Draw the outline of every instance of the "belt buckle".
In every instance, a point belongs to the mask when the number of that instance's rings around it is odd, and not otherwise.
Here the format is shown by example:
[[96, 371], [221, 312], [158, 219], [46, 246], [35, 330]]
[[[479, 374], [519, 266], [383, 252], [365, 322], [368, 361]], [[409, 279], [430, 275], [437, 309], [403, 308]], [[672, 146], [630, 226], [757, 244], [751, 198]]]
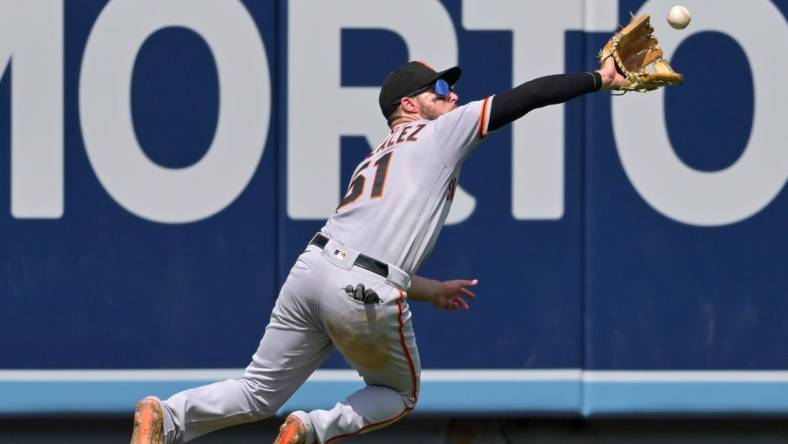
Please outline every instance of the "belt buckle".
[[333, 254], [333, 256], [340, 260], [344, 260], [346, 259], [348, 254], [344, 251], [339, 249], [336, 249], [332, 254]]

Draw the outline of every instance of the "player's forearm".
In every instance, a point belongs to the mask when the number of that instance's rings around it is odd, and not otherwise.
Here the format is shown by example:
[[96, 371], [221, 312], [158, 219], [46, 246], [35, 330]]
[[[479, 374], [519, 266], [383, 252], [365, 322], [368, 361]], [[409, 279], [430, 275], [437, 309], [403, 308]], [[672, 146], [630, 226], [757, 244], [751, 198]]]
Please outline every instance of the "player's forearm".
[[553, 104], [562, 103], [581, 95], [598, 90], [603, 86], [603, 79], [597, 71], [592, 73], [576, 73], [552, 75], [538, 78], [522, 84], [510, 90], [495, 95], [493, 99], [490, 113], [489, 130], [493, 131], [521, 117], [531, 110]]
[[412, 300], [433, 301], [438, 293], [439, 295], [441, 288], [441, 283], [438, 281], [414, 275], [411, 280], [411, 286], [408, 292], [408, 299]]

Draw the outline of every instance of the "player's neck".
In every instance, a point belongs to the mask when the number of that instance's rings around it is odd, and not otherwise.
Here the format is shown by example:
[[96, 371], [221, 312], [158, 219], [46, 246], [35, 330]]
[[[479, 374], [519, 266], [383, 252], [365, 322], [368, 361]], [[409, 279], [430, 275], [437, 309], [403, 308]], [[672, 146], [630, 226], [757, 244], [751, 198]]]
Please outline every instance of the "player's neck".
[[399, 126], [403, 124], [412, 122], [424, 119], [419, 113], [414, 113], [412, 114], [406, 114], [399, 117], [395, 120], [391, 122], [389, 126], [393, 130]]

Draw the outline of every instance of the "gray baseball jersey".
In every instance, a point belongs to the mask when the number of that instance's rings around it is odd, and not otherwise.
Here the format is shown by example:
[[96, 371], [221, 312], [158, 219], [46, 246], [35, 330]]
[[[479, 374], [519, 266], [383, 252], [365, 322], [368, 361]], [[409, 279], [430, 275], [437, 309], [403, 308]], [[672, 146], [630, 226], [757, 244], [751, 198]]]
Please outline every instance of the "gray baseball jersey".
[[490, 98], [464, 105], [432, 121], [424, 120], [402, 124], [392, 130], [389, 136], [356, 168], [347, 193], [322, 230], [328, 237], [370, 256], [398, 267], [410, 274], [414, 273], [431, 251], [448, 213], [462, 162], [477, 144], [486, 136]]
[[[409, 412], [418, 400], [421, 366], [406, 295], [412, 275], [430, 252], [449, 210], [462, 162], [486, 134], [491, 98], [457, 108], [432, 121], [424, 120], [399, 125], [355, 170], [348, 192], [322, 230], [299, 257], [283, 285], [263, 337], [242, 377], [180, 392], [161, 402], [164, 414], [164, 436], [167, 443], [184, 442], [217, 429], [272, 416], [334, 349], [338, 349], [367, 385], [330, 409], [294, 412], [308, 428], [308, 442], [330, 443], [391, 424]], [[358, 261], [366, 256], [387, 264], [384, 268], [363, 268]]]

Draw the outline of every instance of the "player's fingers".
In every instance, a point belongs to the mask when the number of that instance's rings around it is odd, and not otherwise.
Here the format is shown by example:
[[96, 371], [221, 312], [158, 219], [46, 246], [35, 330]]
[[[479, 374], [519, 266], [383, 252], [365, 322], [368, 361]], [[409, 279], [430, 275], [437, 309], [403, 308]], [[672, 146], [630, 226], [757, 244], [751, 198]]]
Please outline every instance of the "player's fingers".
[[453, 281], [455, 285], [459, 286], [460, 287], [472, 287], [478, 284], [478, 280], [475, 279], [471, 280], [463, 280], [459, 279]]
[[461, 298], [456, 298], [454, 302], [455, 307], [460, 308], [460, 307], [466, 310], [470, 309], [469, 308], [468, 304]]
[[461, 288], [460, 290], [464, 295], [473, 299], [477, 298], [476, 297], [476, 294], [466, 288]]

